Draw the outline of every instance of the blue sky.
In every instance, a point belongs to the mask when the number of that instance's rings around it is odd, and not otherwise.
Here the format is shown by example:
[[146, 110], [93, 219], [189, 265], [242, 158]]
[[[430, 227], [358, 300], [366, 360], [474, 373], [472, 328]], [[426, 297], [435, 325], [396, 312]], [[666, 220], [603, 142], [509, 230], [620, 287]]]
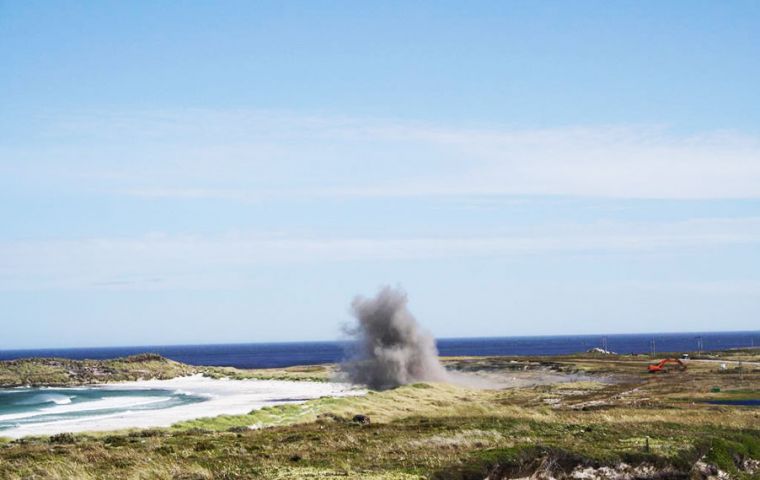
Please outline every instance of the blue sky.
[[0, 348], [336, 339], [354, 294], [372, 294], [381, 284], [403, 285], [416, 315], [437, 337], [758, 329], [760, 314], [760, 21], [758, 2], [362, 2], [0, 2]]

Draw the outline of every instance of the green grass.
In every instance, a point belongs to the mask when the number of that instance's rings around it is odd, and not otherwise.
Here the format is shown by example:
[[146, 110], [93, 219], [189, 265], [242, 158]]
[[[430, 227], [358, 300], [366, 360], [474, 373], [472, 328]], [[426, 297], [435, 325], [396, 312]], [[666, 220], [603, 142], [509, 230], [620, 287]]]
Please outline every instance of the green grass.
[[[708, 394], [714, 384], [733, 395], [755, 393], [760, 377], [757, 373], [733, 376], [697, 368], [682, 375], [654, 376], [630, 374], [647, 362], [578, 358], [577, 363], [603, 372], [623, 372], [627, 382], [612, 384], [590, 381], [504, 390], [473, 390], [453, 385], [420, 383], [358, 397], [328, 398], [265, 408], [248, 414], [191, 420], [169, 428], [29, 439], [0, 443], [0, 478], [12, 480], [31, 479], [141, 479], [364, 478], [381, 480], [433, 478], [443, 480], [482, 478], [495, 471], [516, 477], [529, 475], [542, 468], [565, 473], [580, 465], [646, 464], [683, 475], [701, 458], [740, 479], [754, 478], [738, 468], [745, 458], [760, 460], [760, 412], [752, 409], [706, 405], [685, 400], [687, 392]], [[481, 364], [490, 372], [512, 368], [510, 361], [491, 359]], [[288, 372], [301, 375], [329, 375], [328, 368], [320, 369]], [[365, 426], [352, 420], [355, 414], [369, 415], [371, 423]], [[580, 368], [569, 359], [562, 359], [562, 368]]]
[[280, 380], [325, 382], [336, 375], [335, 365], [300, 366], [275, 369], [240, 369], [229, 367], [215, 367], [191, 366], [164, 358], [159, 355], [150, 353], [121, 358], [106, 360], [75, 360], [55, 358], [32, 358], [4, 361], [0, 361], [0, 388], [24, 386], [74, 386], [90, 384], [129, 381], [141, 379], [167, 379], [195, 374], [200, 374], [212, 378]]
[[[536, 459], [548, 455], [568, 469], [577, 464], [616, 464], [621, 461], [646, 463], [684, 469], [700, 457], [700, 438], [709, 433], [714, 440], [711, 459], [729, 472], [734, 453], [757, 455], [755, 440], [758, 431], [745, 432], [728, 429], [693, 429], [687, 425], [636, 424], [619, 426], [596, 422], [566, 423], [550, 417], [543, 421], [528, 421], [498, 416], [453, 417], [445, 416], [433, 418], [411, 416], [388, 422], [363, 426], [347, 421], [314, 422], [239, 432], [192, 430], [155, 432], [146, 438], [136, 433], [97, 438], [80, 434], [75, 443], [54, 444], [41, 440], [3, 446], [0, 450], [0, 478], [19, 479], [36, 473], [37, 478], [65, 478], [73, 473], [76, 478], [253, 478], [299, 478], [293, 475], [312, 475], [316, 478], [348, 477], [353, 478], [483, 478], [496, 466], [520, 474], [536, 467]], [[642, 437], [649, 432], [653, 445], [679, 445], [680, 449], [644, 452], [642, 445], [622, 440]]]
[[52, 358], [35, 358], [4, 361], [0, 361], [0, 387], [35, 386], [68, 386], [155, 378], [160, 379], [168, 379], [198, 373], [196, 368], [173, 361], [154, 354], [141, 354], [123, 358], [108, 360], [76, 360]]
[[748, 432], [719, 437], [714, 436], [705, 441], [703, 445], [707, 446], [706, 460], [713, 464], [717, 465], [722, 470], [734, 475], [740, 475], [735, 460], [745, 458], [760, 459], [760, 436], [755, 432]]
[[332, 365], [316, 365], [312, 366], [299, 366], [283, 368], [259, 369], [240, 369], [229, 367], [199, 367], [199, 371], [209, 378], [228, 378], [237, 380], [246, 379], [277, 380], [291, 380], [308, 381], [325, 382], [331, 379], [336, 373], [336, 368]]

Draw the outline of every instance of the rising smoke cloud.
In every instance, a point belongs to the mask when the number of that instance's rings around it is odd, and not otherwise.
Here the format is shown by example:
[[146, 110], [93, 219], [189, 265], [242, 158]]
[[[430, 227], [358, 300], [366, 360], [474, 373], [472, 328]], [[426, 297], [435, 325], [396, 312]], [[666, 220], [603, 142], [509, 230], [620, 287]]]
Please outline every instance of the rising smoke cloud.
[[419, 381], [447, 381], [447, 373], [438, 360], [438, 353], [433, 336], [422, 329], [407, 307], [407, 295], [402, 289], [385, 286], [373, 299], [357, 296], [353, 301], [351, 307], [357, 323], [344, 329], [353, 340], [351, 347], [349, 360], [342, 363], [341, 368], [352, 382], [366, 385], [374, 389], [386, 389]]

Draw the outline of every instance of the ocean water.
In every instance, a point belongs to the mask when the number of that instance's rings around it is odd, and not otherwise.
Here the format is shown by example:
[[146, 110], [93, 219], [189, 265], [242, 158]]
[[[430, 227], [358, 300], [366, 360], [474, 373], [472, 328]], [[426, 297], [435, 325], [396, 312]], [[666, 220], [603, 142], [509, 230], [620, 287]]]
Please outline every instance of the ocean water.
[[47, 388], [23, 387], [0, 389], [0, 437], [16, 438], [28, 435], [46, 435], [64, 432], [97, 431], [109, 431], [137, 427], [166, 427], [181, 421], [203, 417], [212, 417], [224, 414], [236, 415], [267, 406], [301, 402], [314, 398], [359, 395], [364, 393], [363, 389], [346, 384], [331, 382], [300, 382], [269, 380], [218, 380], [195, 375], [164, 380], [148, 380], [71, 388]]
[[[760, 346], [760, 331], [739, 332], [706, 332], [561, 336], [542, 336], [438, 339], [437, 343], [440, 354], [444, 356], [470, 355], [475, 356], [504, 355], [557, 355], [581, 352], [606, 344], [608, 350], [623, 354], [649, 352], [651, 340], [655, 340], [657, 352], [688, 352], [697, 350], [697, 345], [700, 339], [704, 350], [714, 350], [755, 346]], [[231, 366], [241, 368], [269, 368], [338, 362], [345, 357], [345, 342], [329, 342], [253, 343], [206, 345], [141, 346], [96, 348], [16, 350], [0, 350], [0, 360], [34, 357], [57, 357], [75, 359], [105, 359], [146, 352], [153, 352], [181, 362], [193, 365]]]
[[7, 429], [43, 425], [51, 425], [86, 418], [104, 418], [129, 412], [131, 413], [149, 410], [158, 410], [205, 401], [205, 397], [177, 391], [158, 389], [109, 389], [94, 387], [82, 387], [80, 388], [22, 388], [0, 389], [0, 437]]

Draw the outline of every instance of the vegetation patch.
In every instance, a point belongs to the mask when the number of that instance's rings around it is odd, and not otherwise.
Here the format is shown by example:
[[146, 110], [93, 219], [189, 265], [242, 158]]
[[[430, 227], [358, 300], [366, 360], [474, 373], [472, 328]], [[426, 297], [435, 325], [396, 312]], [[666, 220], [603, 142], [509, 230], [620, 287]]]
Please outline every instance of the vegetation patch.
[[[577, 361], [603, 372], [619, 372], [624, 382], [579, 382], [495, 390], [479, 390], [437, 383], [415, 384], [358, 397], [322, 398], [298, 404], [287, 404], [256, 410], [245, 415], [223, 416], [183, 422], [170, 428], [32, 438], [0, 443], [0, 478], [13, 480], [30, 479], [241, 479], [261, 478], [476, 479], [539, 476], [595, 478], [690, 478], [695, 472], [720, 470], [738, 479], [758, 478], [760, 470], [760, 413], [755, 409], [706, 405], [700, 402], [682, 401], [691, 392], [708, 392], [713, 385], [734, 396], [755, 392], [760, 380], [759, 374], [724, 375], [711, 366], [695, 368], [685, 373], [660, 376], [631, 373], [646, 366], [646, 360], [614, 358], [609, 360], [581, 357]], [[510, 361], [490, 362], [489, 369], [498, 364], [513, 365]], [[371, 422], [354, 422], [356, 417], [371, 418]]]
[[27, 386], [53, 386], [62, 387], [111, 382], [130, 381], [142, 379], [168, 379], [198, 373], [196, 368], [164, 358], [156, 354], [141, 354], [123, 358], [108, 360], [76, 360], [52, 358], [35, 358], [0, 361], [0, 388]]

